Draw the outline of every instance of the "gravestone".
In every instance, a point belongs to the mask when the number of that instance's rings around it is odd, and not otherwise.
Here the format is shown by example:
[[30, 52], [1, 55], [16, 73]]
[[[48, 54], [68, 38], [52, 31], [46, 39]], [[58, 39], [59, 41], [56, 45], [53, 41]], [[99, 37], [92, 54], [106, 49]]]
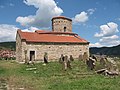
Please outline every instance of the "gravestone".
[[[69, 60], [67, 55], [63, 56], [64, 55], [61, 55], [61, 59], [64, 60], [62, 62], [63, 68], [64, 70], [71, 69], [71, 64], [70, 60]], [[63, 57], [64, 57], [65, 58], [63, 58]]]
[[59, 59], [59, 63], [61, 63], [61, 65], [64, 61], [64, 55], [62, 53], [61, 56]]
[[105, 68], [106, 66], [106, 62], [105, 58], [101, 57], [103, 58], [100, 58], [100, 64], [101, 68]]
[[93, 56], [91, 57], [97, 61], [97, 57], [95, 55], [91, 55]]
[[45, 52], [44, 57], [44, 63], [47, 64], [48, 62], [48, 56], [47, 52]]
[[90, 59], [86, 60], [86, 62], [88, 69], [93, 70], [95, 66], [95, 60], [90, 57], [88, 58]]
[[66, 55], [65, 54], [64, 61], [64, 70], [67, 70], [68, 65], [67, 64], [68, 60], [68, 56]]
[[108, 64], [109, 66], [108, 67], [109, 71], [113, 72], [117, 71], [115, 72], [119, 72], [116, 62], [111, 58], [107, 58], [107, 62], [110, 64]]
[[[119, 71], [116, 63], [113, 59], [112, 61], [112, 58], [108, 58], [110, 57], [106, 58], [101, 58], [101, 64], [104, 64], [103, 60], [105, 60], [105, 65], [107, 66], [103, 69], [102, 69], [95, 71], [99, 74], [103, 74], [109, 76], [118, 76], [119, 75]], [[104, 70], [104, 71], [103, 72], [103, 70]]]
[[74, 59], [72, 55], [70, 55], [70, 61], [74, 61]]

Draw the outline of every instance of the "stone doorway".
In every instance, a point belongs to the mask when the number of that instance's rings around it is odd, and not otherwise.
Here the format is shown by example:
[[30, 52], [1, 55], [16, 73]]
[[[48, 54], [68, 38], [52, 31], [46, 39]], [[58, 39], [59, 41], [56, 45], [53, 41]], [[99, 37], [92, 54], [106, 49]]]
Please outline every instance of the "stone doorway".
[[35, 51], [30, 51], [30, 61], [34, 61], [35, 59]]

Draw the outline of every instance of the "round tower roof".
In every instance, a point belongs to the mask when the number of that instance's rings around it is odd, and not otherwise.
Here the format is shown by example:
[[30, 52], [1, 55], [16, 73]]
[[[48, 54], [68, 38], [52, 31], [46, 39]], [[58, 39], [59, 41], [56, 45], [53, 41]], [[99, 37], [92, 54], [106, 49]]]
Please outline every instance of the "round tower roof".
[[66, 19], [70, 21], [71, 21], [73, 20], [64, 16], [55, 16], [57, 17], [53, 17], [52, 20], [55, 19]]

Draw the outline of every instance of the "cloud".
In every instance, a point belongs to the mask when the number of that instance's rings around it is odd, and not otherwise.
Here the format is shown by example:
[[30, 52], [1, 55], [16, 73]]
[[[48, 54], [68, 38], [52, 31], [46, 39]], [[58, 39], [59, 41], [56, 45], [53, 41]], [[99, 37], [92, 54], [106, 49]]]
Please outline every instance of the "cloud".
[[[19, 28], [14, 25], [4, 24], [0, 24], [0, 42], [13, 41], [15, 41], [16, 35], [16, 33]], [[36, 30], [40, 30], [38, 28], [34, 27], [30, 27], [26, 29], [21, 30], [23, 31], [28, 32], [34, 32]]]
[[13, 25], [1, 24], [0, 25], [0, 42], [11, 41], [15, 41], [16, 33], [16, 32], [18, 28], [17, 27]]
[[1, 7], [2, 9], [10, 6], [10, 7], [14, 7], [15, 5], [12, 3], [7, 3], [4, 5], [0, 5], [0, 9]]
[[72, 17], [73, 23], [84, 23], [89, 20], [89, 15], [91, 15], [95, 12], [96, 8], [94, 9], [88, 9], [87, 11], [83, 11], [78, 14], [77, 13], [73, 19]]
[[100, 43], [103, 44], [107, 46], [113, 46], [120, 45], [120, 40], [114, 40], [110, 41]]
[[101, 25], [100, 27], [100, 31], [101, 29], [100, 33], [97, 33], [93, 36], [98, 37], [111, 36], [112, 35], [118, 32], [119, 32], [118, 27], [118, 25], [117, 24], [113, 22], [110, 22], [105, 25]]
[[36, 30], [40, 30], [36, 27], [31, 27], [24, 29], [21, 31], [28, 32], [34, 32]]
[[102, 37], [100, 40], [100, 42], [112, 42], [110, 41], [115, 40], [119, 38], [119, 36], [115, 35], [107, 37]]
[[88, 21], [88, 17], [89, 17], [87, 13], [84, 11], [79, 14], [75, 15], [76, 16], [72, 19], [74, 23], [83, 23], [87, 21]]
[[105, 25], [101, 25], [100, 27], [100, 31], [101, 29], [100, 33], [97, 33], [93, 36], [101, 38], [99, 40], [99, 42], [96, 42], [103, 46], [109, 46], [107, 47], [111, 46], [115, 46], [120, 44], [120, 39], [118, 35], [117, 36], [118, 31], [119, 33], [118, 26], [116, 23], [112, 22], [108, 23]]
[[90, 15], [91, 15], [95, 12], [96, 8], [94, 9], [89, 9], [87, 10]]
[[119, 21], [120, 21], [120, 18], [116, 19]]
[[54, 0], [24, 0], [24, 3], [29, 6], [33, 5], [34, 7], [38, 9], [39, 10], [37, 10], [35, 15], [31, 15], [23, 17], [21, 16], [17, 17], [16, 22], [19, 22], [21, 25], [26, 26], [30, 26], [45, 27], [49, 27], [50, 25], [51, 18], [55, 16], [60, 16], [63, 12], [63, 10], [59, 7], [57, 5]]
[[92, 43], [91, 42], [89, 46], [92, 47], [102, 47], [104, 45], [102, 45], [98, 42], [94, 44]]
[[6, 6], [0, 5], [0, 8], [4, 8]]
[[120, 44], [120, 40], [111, 40], [113, 41], [102, 42], [90, 43], [90, 45], [88, 46], [93, 47], [105, 47], [106, 46], [107, 47], [116, 46]]
[[120, 44], [119, 36], [115, 35], [107, 37], [103, 37], [99, 40], [101, 44], [105, 44], [111, 46], [117, 45]]
[[9, 6], [13, 7], [15, 5], [12, 3], [10, 3]]

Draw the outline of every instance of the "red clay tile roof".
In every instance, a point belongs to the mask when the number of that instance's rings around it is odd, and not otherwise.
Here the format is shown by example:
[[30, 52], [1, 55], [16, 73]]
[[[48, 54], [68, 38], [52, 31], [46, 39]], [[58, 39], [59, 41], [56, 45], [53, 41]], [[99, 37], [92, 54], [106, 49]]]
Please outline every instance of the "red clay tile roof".
[[[26, 42], [47, 42], [62, 43], [89, 43], [89, 42], [81, 38], [76, 34], [73, 33], [73, 36], [72, 33], [69, 34], [71, 34], [70, 36], [66, 35], [67, 36], [63, 35], [65, 36], [61, 35], [57, 35], [57, 34], [61, 34], [61, 33], [62, 32], [58, 33], [60, 32], [53, 32], [41, 31], [43, 30], [38, 31], [38, 30], [34, 32], [23, 32], [20, 30], [19, 29], [17, 33], [20, 35], [20, 38], [26, 40]], [[62, 33], [62, 34], [68, 34], [70, 33]]]

